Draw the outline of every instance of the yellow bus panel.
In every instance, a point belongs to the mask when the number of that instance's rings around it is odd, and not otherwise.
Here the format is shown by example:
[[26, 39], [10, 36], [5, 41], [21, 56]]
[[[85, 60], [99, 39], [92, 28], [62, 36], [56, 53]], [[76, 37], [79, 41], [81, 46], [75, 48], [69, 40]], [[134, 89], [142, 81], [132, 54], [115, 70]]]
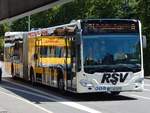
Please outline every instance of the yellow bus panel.
[[51, 36], [43, 36], [41, 37], [37, 37], [38, 42], [37, 40], [36, 43], [36, 45], [41, 46], [54, 46], [65, 47], [67, 42], [67, 47], [69, 45], [69, 41], [67, 41], [66, 43], [65, 38], [61, 37]]
[[66, 58], [59, 58], [53, 57], [51, 58], [39, 58], [40, 64], [47, 64], [45, 65], [54, 64], [67, 64], [65, 63], [70, 64], [71, 63], [71, 59], [69, 58], [67, 58], [67, 62], [66, 63]]

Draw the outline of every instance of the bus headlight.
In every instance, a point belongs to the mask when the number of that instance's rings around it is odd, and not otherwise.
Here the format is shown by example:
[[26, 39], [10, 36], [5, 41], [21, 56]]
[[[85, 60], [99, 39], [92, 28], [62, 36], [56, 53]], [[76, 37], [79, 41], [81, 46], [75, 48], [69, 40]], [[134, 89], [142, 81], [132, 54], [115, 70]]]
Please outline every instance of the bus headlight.
[[144, 78], [138, 78], [137, 81], [136, 79], [134, 83], [142, 83], [144, 80]]
[[81, 81], [80, 79], [80, 84], [84, 87], [93, 87], [93, 83], [90, 81], [83, 79]]

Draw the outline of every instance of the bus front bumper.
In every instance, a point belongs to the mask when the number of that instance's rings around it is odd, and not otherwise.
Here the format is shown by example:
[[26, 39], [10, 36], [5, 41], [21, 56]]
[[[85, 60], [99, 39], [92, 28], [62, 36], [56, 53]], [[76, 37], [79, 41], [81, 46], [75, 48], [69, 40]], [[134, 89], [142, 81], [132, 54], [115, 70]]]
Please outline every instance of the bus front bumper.
[[104, 85], [92, 86], [92, 84], [88, 84], [87, 87], [83, 87], [81, 88], [80, 86], [80, 89], [77, 89], [77, 93], [90, 93], [94, 92], [92, 93], [103, 92], [108, 92], [106, 93], [115, 92], [128, 92], [132, 91], [137, 92], [142, 92], [144, 89], [144, 83], [131, 83], [133, 84], [118, 85]]

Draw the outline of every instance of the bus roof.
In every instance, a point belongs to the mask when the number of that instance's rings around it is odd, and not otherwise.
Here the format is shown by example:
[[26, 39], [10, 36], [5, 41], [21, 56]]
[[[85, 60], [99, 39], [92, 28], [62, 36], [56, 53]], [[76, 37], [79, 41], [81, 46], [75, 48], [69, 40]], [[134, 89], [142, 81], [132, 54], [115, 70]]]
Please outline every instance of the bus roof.
[[65, 24], [52, 27], [44, 28], [40, 29], [27, 32], [7, 32], [5, 33], [5, 37], [10, 36], [22, 34], [27, 33], [29, 36], [34, 37], [42, 35], [42, 33], [46, 33], [49, 34], [53, 33], [55, 29], [60, 28], [66, 28], [73, 29], [75, 28], [70, 26], [75, 26], [79, 28], [80, 30], [81, 28], [82, 27], [78, 24], [81, 22], [91, 22], [93, 21], [106, 22], [104, 21], [108, 22], [106, 21], [112, 22], [116, 22], [114, 21], [119, 22], [134, 22], [136, 23], [141, 21], [134, 19], [81, 19], [79, 20], [75, 20], [68, 24]]
[[123, 21], [130, 22], [128, 21], [137, 22], [140, 20], [136, 19], [118, 19], [120, 18], [116, 19], [118, 18], [111, 19], [107, 18], [108, 19], [82, 19], [81, 22], [85, 21], [83, 22], [90, 21]]
[[5, 35], [5, 37], [18, 35], [22, 35], [27, 32], [6, 32]]
[[45, 35], [45, 34], [49, 35], [53, 34], [55, 30], [60, 28], [60, 29], [64, 28], [62, 29], [66, 29], [66, 28], [70, 30], [73, 30], [78, 26], [80, 25], [76, 22], [71, 23], [62, 25], [55, 26], [53, 27], [43, 28], [38, 30], [30, 31], [28, 33], [29, 37], [33, 37]]

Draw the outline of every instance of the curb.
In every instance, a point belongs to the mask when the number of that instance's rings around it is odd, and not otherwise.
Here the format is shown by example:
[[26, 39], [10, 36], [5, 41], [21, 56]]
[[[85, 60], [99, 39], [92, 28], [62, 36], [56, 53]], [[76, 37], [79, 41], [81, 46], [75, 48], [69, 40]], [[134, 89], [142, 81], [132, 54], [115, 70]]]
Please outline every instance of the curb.
[[144, 79], [150, 79], [150, 76], [145, 76]]

